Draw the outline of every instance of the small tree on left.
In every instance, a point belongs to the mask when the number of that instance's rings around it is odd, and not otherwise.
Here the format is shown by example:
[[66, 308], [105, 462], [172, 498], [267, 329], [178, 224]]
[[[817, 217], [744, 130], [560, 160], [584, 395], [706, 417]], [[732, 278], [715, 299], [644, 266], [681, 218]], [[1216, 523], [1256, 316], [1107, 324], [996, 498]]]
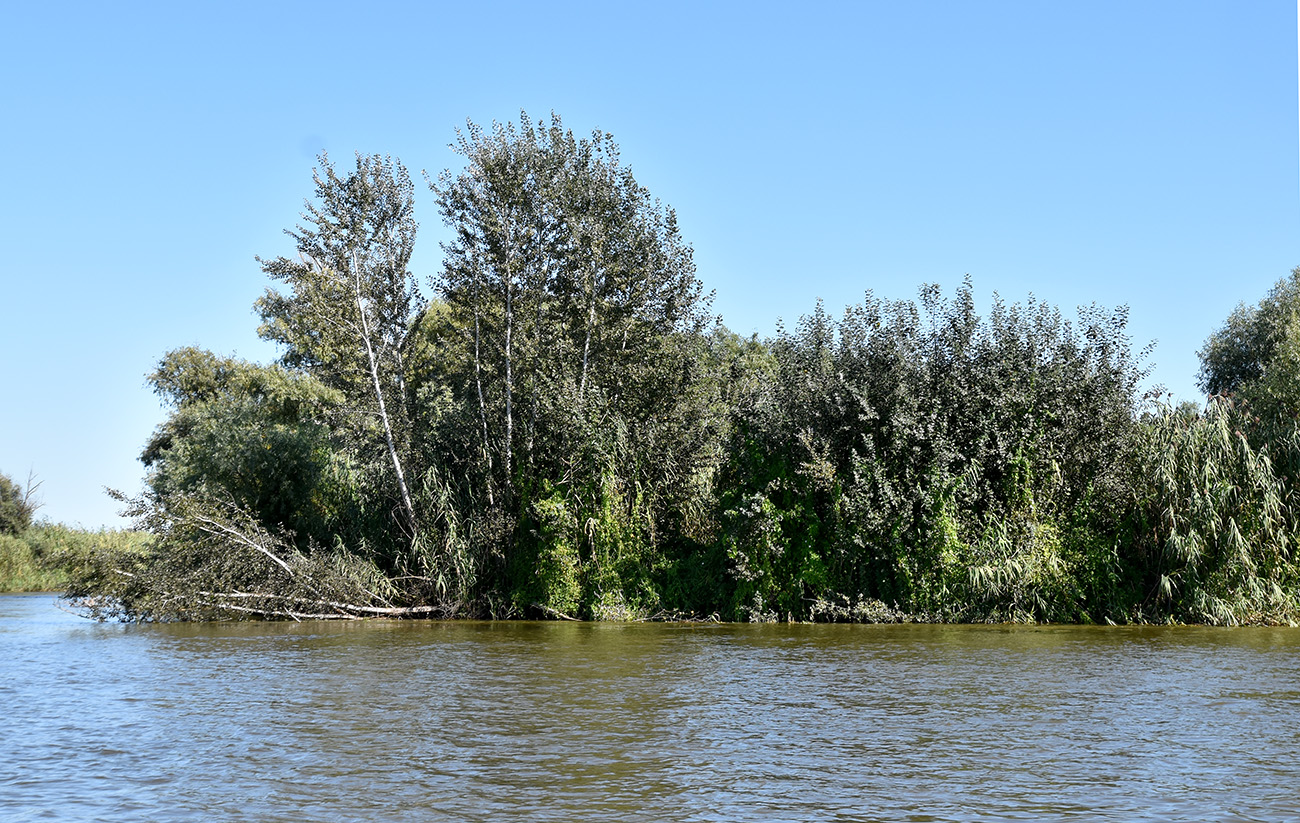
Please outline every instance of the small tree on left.
[[29, 475], [27, 486], [24, 487], [6, 475], [0, 473], [0, 534], [19, 535], [30, 527], [34, 513], [40, 506], [35, 497], [35, 493], [40, 484], [33, 475]]
[[323, 155], [314, 177], [316, 190], [297, 227], [286, 232], [295, 241], [297, 258], [258, 259], [266, 273], [286, 288], [268, 290], [255, 306], [262, 318], [259, 335], [283, 345], [281, 363], [267, 367], [186, 347], [165, 355], [149, 381], [174, 412], [152, 437], [142, 457], [149, 470], [146, 493], [134, 500], [120, 496], [137, 525], [155, 536], [148, 555], [93, 563], [73, 579], [69, 595], [99, 617], [119, 615], [137, 619], [187, 619], [237, 615], [293, 617], [426, 614], [442, 607], [425, 605], [424, 577], [407, 573], [420, 541], [420, 523], [408, 478], [415, 463], [406, 360], [424, 303], [407, 268], [416, 235], [411, 181], [404, 167], [387, 157], [357, 155], [355, 168], [340, 174]]

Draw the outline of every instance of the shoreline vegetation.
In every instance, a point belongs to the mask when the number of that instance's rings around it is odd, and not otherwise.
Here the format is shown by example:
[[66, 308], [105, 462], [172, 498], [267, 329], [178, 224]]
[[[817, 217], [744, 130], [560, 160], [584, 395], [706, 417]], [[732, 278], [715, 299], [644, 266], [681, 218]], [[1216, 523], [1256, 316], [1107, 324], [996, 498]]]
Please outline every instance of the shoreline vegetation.
[[0, 532], [0, 593], [64, 593], [82, 570], [95, 563], [97, 555], [112, 556], [142, 555], [147, 553], [150, 538], [146, 533], [112, 529], [89, 530], [72, 528], [59, 524], [44, 522], [29, 526], [18, 534]]
[[452, 239], [443, 245], [443, 267], [420, 288], [408, 267], [416, 236], [414, 183], [398, 160], [360, 154], [343, 170], [322, 154], [290, 257], [257, 259], [273, 284], [256, 303], [260, 336], [280, 345], [279, 361], [262, 365], [187, 346], [166, 353], [148, 380], [170, 413], [144, 447], [145, 492], [121, 500], [137, 531], [88, 534], [46, 525], [12, 530], [2, 546], [30, 545], [28, 567], [64, 569], [67, 597], [92, 617], [143, 620], [360, 618], [369, 616], [779, 621], [1292, 624], [1300, 618], [1300, 268], [1254, 306], [1238, 306], [1200, 351], [1206, 405], [1171, 405], [1142, 388], [1150, 348], [1133, 350], [1126, 308], [1081, 307], [1072, 317], [1034, 299], [1009, 304], [996, 294], [982, 316], [969, 279], [952, 294], [923, 285], [916, 300], [864, 299], [834, 314], [822, 304], [767, 339], [732, 334], [715, 313], [673, 212], [637, 183], [608, 133], [577, 139], [553, 114], [549, 124], [522, 116], [517, 124], [467, 125], [454, 144], [466, 167], [424, 180]]

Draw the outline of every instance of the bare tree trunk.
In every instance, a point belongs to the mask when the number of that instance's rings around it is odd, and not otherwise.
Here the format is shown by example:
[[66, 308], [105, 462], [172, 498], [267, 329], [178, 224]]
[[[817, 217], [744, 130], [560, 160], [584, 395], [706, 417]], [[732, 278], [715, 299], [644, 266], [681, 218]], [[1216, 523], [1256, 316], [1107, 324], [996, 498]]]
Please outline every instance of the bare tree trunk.
[[476, 280], [474, 312], [474, 357], [475, 379], [479, 403], [482, 434], [483, 453], [487, 464], [487, 494], [489, 506], [495, 506], [492, 488], [492, 455], [490, 447], [485, 401], [483, 391], [481, 371], [481, 354], [480, 301], [480, 284]]
[[[596, 309], [599, 286], [599, 273], [594, 266], [591, 272], [589, 287], [589, 310], [585, 333], [582, 368], [579, 391], [579, 404], [585, 403], [585, 386], [588, 376], [591, 341], [596, 318]], [[597, 256], [603, 252], [603, 244], [597, 248]]]
[[614, 383], [614, 398], [621, 401], [622, 397], [623, 381], [623, 369], [625, 369], [628, 334], [631, 320], [625, 321], [622, 336], [622, 341], [620, 351], [619, 364]]
[[549, 258], [546, 251], [545, 243], [541, 241], [543, 234], [543, 227], [539, 218], [537, 233], [541, 258], [541, 276], [536, 285], [534, 297], [536, 304], [535, 333], [535, 343], [531, 367], [532, 371], [531, 392], [528, 429], [526, 445], [528, 466], [534, 466], [534, 449], [536, 425], [538, 414], [540, 388], [542, 369], [540, 365], [543, 359], [545, 349], [544, 322], [545, 297], [549, 283]]
[[507, 270], [506, 287], [505, 338], [505, 388], [506, 396], [505, 445], [504, 464], [507, 499], [513, 487], [512, 476], [513, 420], [513, 374], [512, 351], [513, 313], [513, 258]]
[[362, 326], [362, 335], [367, 355], [370, 375], [385, 433], [387, 447], [394, 466], [397, 480], [407, 517], [412, 541], [417, 537], [416, 515], [396, 446], [389, 418], [386, 409], [384, 395], [379, 378], [378, 367], [370, 336], [369, 325], [360, 287], [360, 279], [354, 254], [352, 261], [355, 299]]
[[[404, 350], [423, 318], [425, 312], [421, 311], [417, 315], [413, 324], [408, 324], [398, 338], [392, 341], [392, 348], [396, 363], [395, 377], [398, 385], [398, 407], [399, 419], [402, 426], [401, 436], [403, 449], [410, 454], [412, 431], [410, 409], [408, 399], [408, 388], [405, 376]], [[387, 231], [387, 242], [384, 247], [389, 251], [388, 264], [392, 271], [404, 270], [393, 250], [396, 241], [393, 235], [393, 229], [390, 224]]]
[[528, 464], [533, 466], [536, 429], [542, 391], [542, 382], [547, 353], [546, 322], [552, 263], [553, 259], [548, 246], [546, 223], [540, 212], [536, 217], [535, 231], [539, 273], [533, 284], [532, 297], [536, 303], [535, 328], [535, 346], [532, 359], [532, 380], [527, 441]]

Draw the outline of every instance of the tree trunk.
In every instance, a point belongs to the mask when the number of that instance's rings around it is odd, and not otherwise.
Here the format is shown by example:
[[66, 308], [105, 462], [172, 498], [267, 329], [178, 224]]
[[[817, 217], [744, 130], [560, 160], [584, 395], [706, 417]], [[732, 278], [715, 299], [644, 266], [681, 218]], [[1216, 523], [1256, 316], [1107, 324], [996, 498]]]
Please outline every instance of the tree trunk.
[[476, 280], [474, 311], [474, 359], [475, 379], [479, 404], [482, 433], [482, 444], [484, 457], [487, 465], [487, 496], [489, 506], [495, 506], [492, 488], [492, 456], [489, 439], [485, 400], [482, 386], [481, 365], [480, 290], [481, 286]]
[[511, 497], [513, 487], [512, 470], [513, 424], [513, 373], [512, 350], [513, 314], [513, 256], [506, 272], [505, 350], [505, 442], [504, 465], [507, 500]]
[[359, 273], [354, 254], [352, 263], [355, 299], [362, 326], [362, 337], [366, 350], [370, 375], [382, 423], [384, 428], [387, 447], [393, 464], [408, 523], [412, 543], [418, 535], [416, 516], [386, 409], [384, 394], [379, 377], [378, 367], [370, 335], [369, 324], [361, 293]]
[[541, 365], [544, 360], [545, 350], [544, 322], [546, 299], [549, 287], [549, 258], [543, 238], [544, 227], [539, 216], [536, 230], [537, 234], [541, 273], [534, 290], [533, 298], [536, 302], [535, 341], [531, 364], [532, 378], [528, 428], [526, 441], [527, 459], [530, 473], [534, 465], [534, 451], [536, 427], [543, 370]]

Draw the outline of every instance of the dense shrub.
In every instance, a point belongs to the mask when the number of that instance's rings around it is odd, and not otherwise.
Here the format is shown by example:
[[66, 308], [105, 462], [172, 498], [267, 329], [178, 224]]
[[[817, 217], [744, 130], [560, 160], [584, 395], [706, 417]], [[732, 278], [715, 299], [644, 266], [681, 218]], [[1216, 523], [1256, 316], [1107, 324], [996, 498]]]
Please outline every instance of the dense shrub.
[[[1167, 408], [1149, 418], [1144, 425], [1142, 498], [1139, 510], [1142, 528], [1134, 535], [1133, 546], [1145, 552], [1143, 559], [1146, 616], [1158, 615], [1181, 621], [1223, 624], [1285, 620], [1296, 614], [1300, 567], [1294, 560], [1298, 523], [1295, 482], [1276, 472], [1266, 450], [1255, 449], [1246, 433], [1253, 420], [1247, 409], [1223, 397], [1210, 400], [1203, 415], [1190, 418]], [[1300, 434], [1293, 429], [1286, 443], [1269, 444], [1289, 450], [1300, 448]]]
[[904, 610], [949, 619], [1079, 619], [1089, 616], [1077, 579], [1086, 549], [1115, 534], [1132, 489], [1142, 355], [1132, 353], [1125, 330], [1127, 312], [1085, 308], [1075, 325], [1044, 304], [1008, 305], [996, 297], [987, 319], [977, 316], [969, 281], [949, 300], [934, 287], [923, 288], [919, 302], [867, 299], [833, 319], [822, 306], [771, 342], [777, 377], [737, 408], [729, 461], [718, 484], [738, 615], [759, 616], [771, 611], [806, 617], [813, 602], [878, 600]]

